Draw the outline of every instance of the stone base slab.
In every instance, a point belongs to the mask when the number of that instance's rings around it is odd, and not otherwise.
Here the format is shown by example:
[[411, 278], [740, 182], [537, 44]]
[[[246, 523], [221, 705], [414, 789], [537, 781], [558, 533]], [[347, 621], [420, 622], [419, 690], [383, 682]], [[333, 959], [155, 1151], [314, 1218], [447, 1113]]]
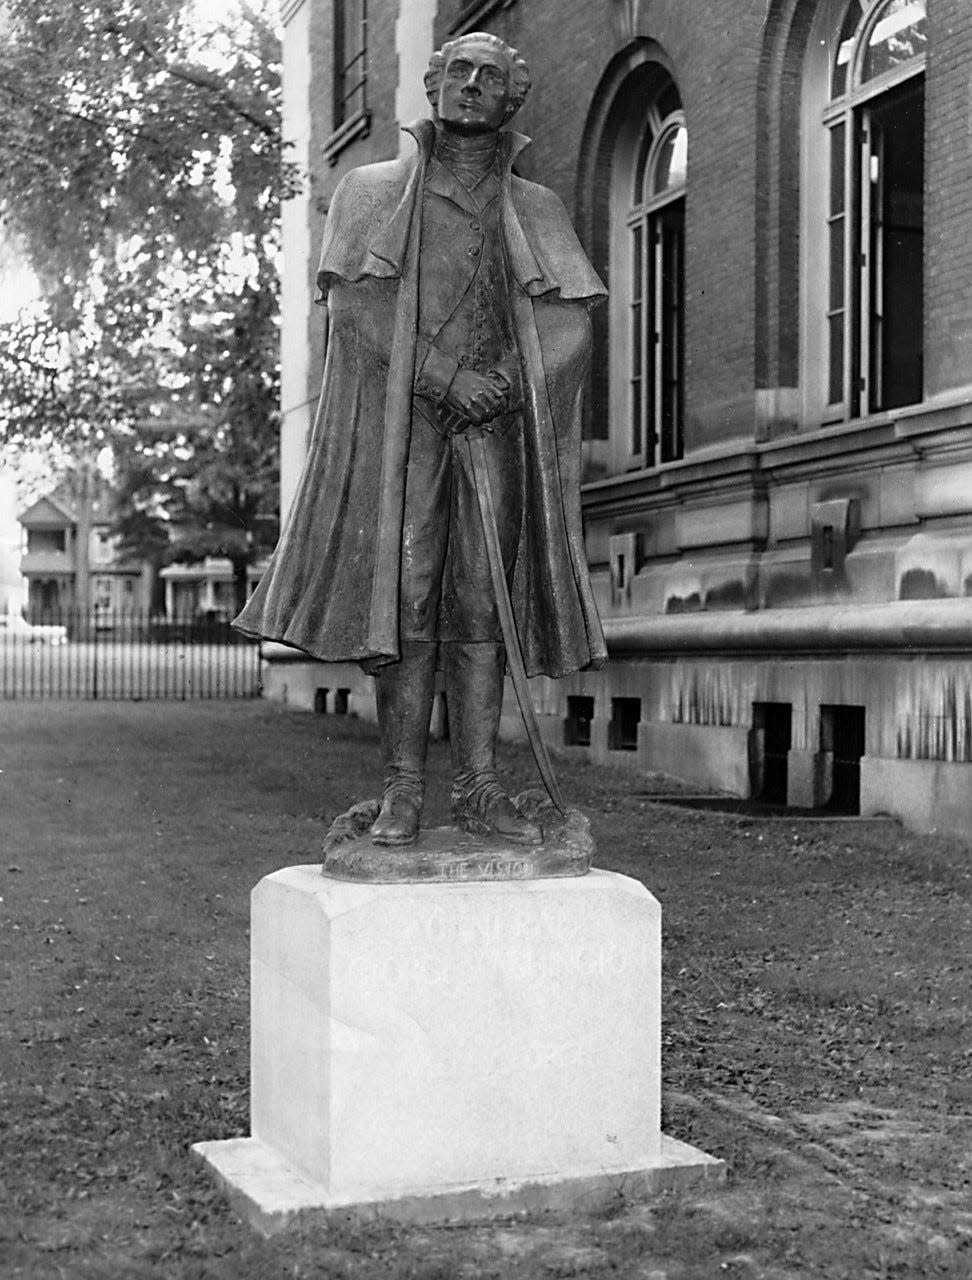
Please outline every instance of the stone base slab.
[[692, 1187], [704, 1181], [718, 1181], [725, 1177], [725, 1163], [679, 1140], [662, 1135], [659, 1153], [644, 1167], [624, 1172], [517, 1182], [499, 1178], [487, 1184], [440, 1187], [380, 1201], [342, 1201], [287, 1163], [277, 1152], [252, 1137], [197, 1143], [190, 1150], [215, 1177], [237, 1214], [266, 1237], [298, 1223], [305, 1224], [341, 1217], [363, 1216], [416, 1224], [451, 1221], [472, 1221], [546, 1211], [593, 1212], [623, 1201], [640, 1201], [663, 1191]]
[[637, 1186], [642, 1195], [674, 1184], [690, 1170], [719, 1168], [718, 1163], [661, 1133], [661, 906], [640, 882], [602, 869], [570, 878], [446, 883], [355, 884], [322, 876], [317, 866], [295, 866], [267, 875], [253, 891], [251, 922], [251, 1137], [196, 1146], [244, 1214], [262, 1230], [274, 1230], [305, 1210], [365, 1210], [417, 1220], [486, 1217], [533, 1209], [605, 1203]]

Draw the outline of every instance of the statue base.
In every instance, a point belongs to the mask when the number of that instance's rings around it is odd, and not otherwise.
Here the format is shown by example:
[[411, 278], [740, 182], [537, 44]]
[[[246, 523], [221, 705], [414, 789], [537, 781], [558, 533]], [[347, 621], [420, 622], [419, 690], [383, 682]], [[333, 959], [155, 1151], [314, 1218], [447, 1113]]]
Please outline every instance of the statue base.
[[513, 798], [518, 811], [542, 829], [543, 842], [536, 845], [514, 843], [492, 835], [481, 835], [446, 826], [421, 831], [415, 844], [404, 846], [375, 845], [368, 833], [381, 805], [377, 800], [363, 801], [335, 819], [323, 843], [323, 875], [342, 880], [369, 883], [439, 883], [464, 881], [519, 880], [586, 875], [592, 864], [594, 846], [587, 817], [578, 809], [569, 809], [565, 815], [558, 812], [544, 792], [534, 788]]
[[481, 1217], [543, 1207], [588, 1206], [722, 1174], [722, 1163], [662, 1135], [660, 1128], [660, 907], [635, 880], [595, 869], [585, 876], [471, 884], [352, 884], [321, 876], [316, 865], [282, 869], [260, 882], [252, 895], [251, 1138], [198, 1143], [193, 1150], [217, 1176], [239, 1210], [266, 1235], [300, 1217], [361, 1209], [410, 1220]]

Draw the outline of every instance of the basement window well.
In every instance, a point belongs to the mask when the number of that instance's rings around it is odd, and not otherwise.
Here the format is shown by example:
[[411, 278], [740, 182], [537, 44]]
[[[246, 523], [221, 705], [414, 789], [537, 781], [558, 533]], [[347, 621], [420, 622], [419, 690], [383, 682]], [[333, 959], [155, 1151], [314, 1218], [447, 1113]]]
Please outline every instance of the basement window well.
[[860, 764], [865, 751], [865, 710], [864, 706], [824, 705], [820, 708], [820, 744], [823, 763], [830, 776], [829, 793], [824, 789], [824, 806], [834, 812], [855, 815], [860, 814]]
[[612, 714], [608, 732], [608, 746], [610, 750], [621, 751], [636, 751], [638, 744], [638, 726], [641, 720], [641, 698], [619, 697], [611, 700]]
[[566, 716], [564, 722], [564, 746], [591, 746], [591, 722], [594, 716], [595, 701], [592, 696], [568, 696], [566, 702]]
[[786, 805], [788, 792], [788, 757], [792, 742], [792, 705], [788, 703], [758, 702], [753, 704], [753, 727], [750, 742], [750, 793], [753, 798], [767, 804]]

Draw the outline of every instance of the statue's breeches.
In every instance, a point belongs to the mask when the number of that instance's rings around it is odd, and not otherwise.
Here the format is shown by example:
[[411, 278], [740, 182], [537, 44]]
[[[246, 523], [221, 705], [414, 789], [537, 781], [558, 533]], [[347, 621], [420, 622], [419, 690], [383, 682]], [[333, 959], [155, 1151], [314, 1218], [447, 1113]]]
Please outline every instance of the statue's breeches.
[[[486, 547], [467, 445], [462, 434], [444, 435], [414, 412], [407, 472], [401, 566], [401, 640], [501, 642], [502, 636], [490, 578]], [[512, 576], [521, 526], [522, 482], [522, 441], [519, 421], [506, 419], [507, 428], [485, 433], [486, 451], [503, 561], [508, 581]]]

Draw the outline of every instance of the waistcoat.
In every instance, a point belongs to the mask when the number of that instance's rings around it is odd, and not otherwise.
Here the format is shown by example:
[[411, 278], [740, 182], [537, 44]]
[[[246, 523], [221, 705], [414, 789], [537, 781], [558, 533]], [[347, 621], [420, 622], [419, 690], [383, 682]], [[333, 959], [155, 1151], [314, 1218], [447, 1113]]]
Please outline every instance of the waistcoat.
[[456, 358], [461, 366], [482, 371], [498, 365], [516, 351], [508, 280], [500, 221], [502, 203], [500, 183], [496, 175], [490, 172], [472, 192], [466, 190], [445, 165], [434, 167], [425, 184], [419, 271], [419, 332], [439, 350]]

